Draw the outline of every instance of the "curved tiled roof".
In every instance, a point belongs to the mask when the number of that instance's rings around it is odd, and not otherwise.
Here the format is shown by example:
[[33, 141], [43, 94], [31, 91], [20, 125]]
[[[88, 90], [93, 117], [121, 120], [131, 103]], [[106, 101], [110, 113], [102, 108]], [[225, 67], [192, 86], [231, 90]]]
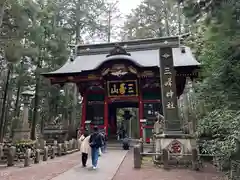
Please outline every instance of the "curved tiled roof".
[[[152, 49], [145, 49], [128, 51], [131, 55], [132, 56], [122, 55], [118, 55], [107, 57], [107, 53], [89, 54], [85, 53], [82, 55], [77, 56], [72, 62], [70, 59], [60, 68], [55, 71], [43, 74], [58, 74], [77, 73], [81, 72], [95, 69], [105, 62], [111, 60], [124, 59], [132, 61], [132, 62], [141, 67], [159, 67], [159, 48], [154, 48]], [[176, 48], [172, 48], [174, 67], [195, 66], [199, 66], [200, 64], [195, 58], [192, 53], [190, 48], [185, 46], [184, 45], [185, 51], [186, 52], [182, 52], [182, 48], [178, 47]]]

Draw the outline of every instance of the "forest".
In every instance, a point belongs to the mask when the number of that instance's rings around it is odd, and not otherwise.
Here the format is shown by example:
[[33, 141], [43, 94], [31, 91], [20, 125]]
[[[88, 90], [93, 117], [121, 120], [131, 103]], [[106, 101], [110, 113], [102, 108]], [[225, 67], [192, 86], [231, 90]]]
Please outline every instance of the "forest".
[[[77, 44], [84, 44], [100, 42], [105, 42], [171, 36], [182, 34], [189, 34], [184, 43], [191, 47], [198, 61], [202, 64], [199, 78], [193, 82], [193, 92], [190, 97], [192, 102], [188, 116], [197, 120], [197, 130], [196, 134], [211, 137], [211, 143], [205, 144], [205, 148], [209, 153], [222, 154], [227, 160], [236, 150], [239, 137], [240, 115], [239, 111], [240, 101], [240, 37], [240, 1], [232, 0], [143, 0], [139, 6], [134, 9], [125, 18], [118, 9], [115, 2], [108, 2], [104, 0], [0, 0], [0, 87], [1, 91], [0, 108], [0, 141], [11, 138], [14, 130], [21, 121], [22, 107], [22, 92], [29, 89], [35, 93], [31, 103], [28, 121], [31, 125], [31, 139], [36, 139], [37, 135], [41, 133], [45, 125], [61, 114], [62, 121], [67, 121], [71, 130], [79, 125], [81, 114], [81, 98], [78, 94], [74, 84], [67, 84], [63, 87], [51, 86], [47, 80], [42, 77], [40, 73], [51, 71], [60, 67], [69, 57], [73, 53], [71, 47]], [[123, 24], [119, 23], [119, 19], [124, 19]]]

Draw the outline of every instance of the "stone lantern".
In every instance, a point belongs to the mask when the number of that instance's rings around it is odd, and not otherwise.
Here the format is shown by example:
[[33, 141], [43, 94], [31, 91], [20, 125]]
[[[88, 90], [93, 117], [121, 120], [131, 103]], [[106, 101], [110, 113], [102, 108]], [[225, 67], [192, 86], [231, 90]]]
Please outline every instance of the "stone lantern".
[[34, 94], [34, 92], [30, 91], [24, 91], [23, 93], [22, 91], [23, 101], [23, 105], [24, 103], [23, 110], [23, 115], [20, 120], [21, 120], [21, 123], [18, 128], [14, 130], [14, 134], [13, 141], [29, 140], [30, 138], [30, 130], [31, 132], [29, 125], [28, 117], [30, 116], [28, 114], [29, 110], [29, 106], [31, 98]]

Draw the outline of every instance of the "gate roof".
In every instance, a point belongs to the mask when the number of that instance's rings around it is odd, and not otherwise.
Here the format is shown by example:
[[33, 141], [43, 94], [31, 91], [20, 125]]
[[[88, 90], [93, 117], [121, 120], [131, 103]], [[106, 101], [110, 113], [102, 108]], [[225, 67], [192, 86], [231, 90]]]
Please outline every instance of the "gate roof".
[[129, 52], [131, 56], [122, 54], [107, 57], [108, 53], [115, 47], [116, 43], [110, 43], [90, 45], [80, 45], [76, 47], [76, 51], [77, 56], [72, 59], [69, 58], [65, 64], [60, 68], [52, 72], [42, 74], [44, 75], [54, 75], [61, 74], [78, 73], [82, 72], [96, 69], [105, 62], [110, 61], [122, 59], [128, 60], [140, 67], [159, 67], [159, 59], [160, 61], [159, 52], [159, 47], [167, 47], [171, 46], [173, 55], [174, 67], [200, 66], [200, 64], [195, 58], [192, 53], [190, 48], [185, 46], [179, 47], [179, 41], [178, 37], [167, 37], [169, 38], [148, 39], [142, 40], [138, 40], [118, 43], [122, 47], [124, 47], [128, 54]]

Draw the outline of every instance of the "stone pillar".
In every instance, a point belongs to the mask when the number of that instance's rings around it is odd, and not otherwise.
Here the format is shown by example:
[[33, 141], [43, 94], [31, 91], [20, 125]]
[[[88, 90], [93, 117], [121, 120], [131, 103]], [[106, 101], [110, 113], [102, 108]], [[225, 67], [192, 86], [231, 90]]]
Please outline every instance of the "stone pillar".
[[162, 157], [163, 165], [164, 169], [168, 169], [169, 153], [170, 152], [166, 149], [163, 149], [163, 153]]
[[12, 146], [8, 149], [7, 160], [7, 166], [13, 166], [14, 165], [14, 161], [16, 153], [16, 147]]
[[24, 167], [26, 167], [30, 166], [31, 156], [31, 149], [27, 149], [25, 153], [24, 162]]
[[140, 121], [142, 128], [141, 126], [142, 130], [142, 136], [143, 142], [146, 142], [146, 129], [147, 119], [140, 119]]
[[107, 136], [108, 134], [108, 122], [109, 116], [108, 118], [109, 113], [108, 106], [107, 96], [105, 96], [104, 105], [104, 129]]
[[45, 146], [43, 152], [43, 161], [47, 161], [48, 159], [48, 148], [49, 147]]
[[61, 156], [62, 155], [63, 147], [61, 143], [59, 144], [58, 145], [58, 154], [57, 152], [58, 156]]
[[41, 155], [41, 151], [38, 149], [36, 149], [34, 161], [35, 164], [38, 164], [40, 161]]
[[4, 149], [3, 145], [0, 144], [0, 160], [4, 155]]
[[167, 134], [171, 134], [171, 132], [181, 132], [181, 121], [178, 115], [177, 95], [176, 92], [176, 84], [175, 79], [176, 73], [174, 68], [173, 59], [172, 47], [165, 47], [160, 49], [160, 70], [162, 98], [163, 111], [163, 115], [165, 119], [164, 126], [164, 133]]
[[28, 115], [29, 110], [30, 98], [33, 94], [33, 92], [29, 91], [24, 91], [22, 94], [24, 99], [23, 102], [24, 103], [23, 112], [22, 123], [15, 131], [14, 129], [14, 134], [13, 141], [28, 140], [30, 139], [30, 131], [31, 131], [30, 129], [28, 120], [29, 114]]
[[142, 158], [141, 159], [141, 154], [140, 145], [135, 145], [134, 148], [133, 152], [134, 158], [133, 157], [134, 161], [134, 168], [137, 169], [141, 168]]

